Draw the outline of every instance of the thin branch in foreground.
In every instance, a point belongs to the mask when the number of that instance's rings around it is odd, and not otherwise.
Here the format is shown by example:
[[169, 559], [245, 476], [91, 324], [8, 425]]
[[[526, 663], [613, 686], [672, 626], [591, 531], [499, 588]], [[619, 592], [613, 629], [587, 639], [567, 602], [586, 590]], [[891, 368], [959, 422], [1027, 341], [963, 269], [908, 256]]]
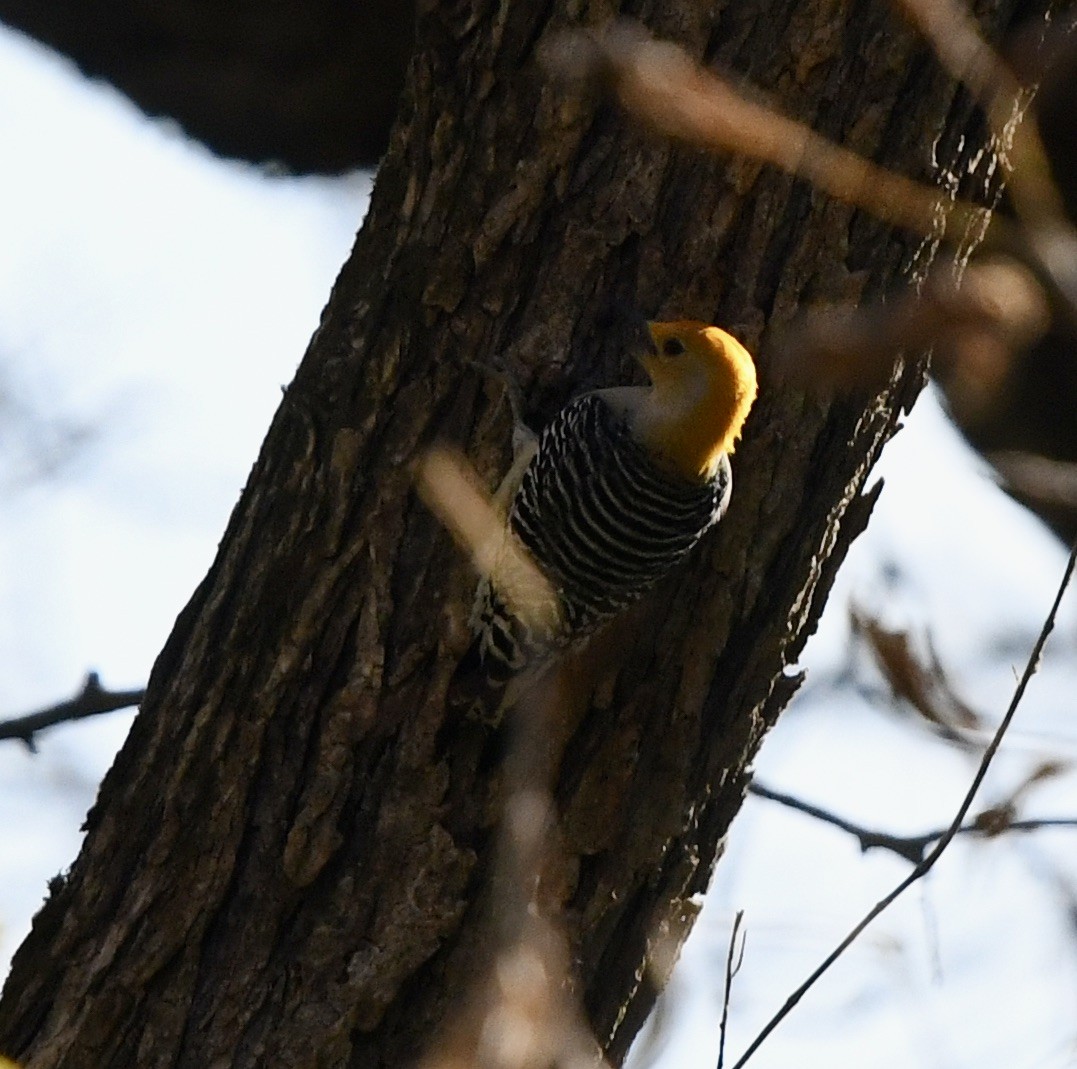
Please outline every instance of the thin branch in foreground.
[[1024, 119], [1023, 112], [1032, 95], [1022, 89], [1006, 64], [983, 39], [971, 14], [956, 0], [896, 0], [907, 16], [916, 24], [952, 75], [965, 83], [985, 109], [994, 132], [998, 157], [1005, 170], [1008, 192], [1023, 226], [1000, 225], [998, 217], [990, 226], [1002, 247], [1011, 247], [1047, 286], [1057, 310], [1067, 318], [1071, 331], [1077, 328], [1077, 238], [1036, 123]]
[[464, 456], [444, 446], [436, 446], [427, 452], [417, 472], [420, 493], [426, 503], [470, 557], [478, 573], [495, 581], [499, 593], [515, 616], [528, 619], [530, 626], [540, 633], [554, 632], [560, 621], [560, 603], [548, 580], [519, 541], [507, 535], [505, 520], [486, 493], [474, 470]]
[[1045, 223], [1053, 225], [1066, 218], [1060, 194], [1052, 179], [1046, 152], [1035, 123], [1025, 120], [1021, 112], [1032, 96], [1019, 83], [1009, 67], [984, 39], [970, 10], [957, 0], [895, 0], [897, 5], [931, 45], [936, 55], [953, 77], [964, 84], [984, 109], [994, 133], [1000, 160], [1006, 171], [1007, 185], [1018, 213], [1029, 224]]
[[[711, 151], [738, 152], [806, 179], [821, 190], [846, 203], [863, 208], [881, 220], [910, 230], [925, 238], [943, 238], [958, 245], [967, 233], [977, 233], [990, 223], [990, 212], [966, 201], [950, 200], [940, 191], [879, 166], [767, 106], [751, 101], [726, 81], [696, 63], [679, 45], [654, 39], [637, 23], [621, 19], [602, 31], [568, 31], [547, 45], [544, 57], [547, 67], [568, 80], [605, 87], [628, 114], [658, 133]], [[990, 224], [995, 231], [1006, 228], [998, 219]]]
[[58, 724], [138, 705], [144, 700], [145, 688], [121, 691], [112, 691], [102, 688], [98, 672], [89, 672], [81, 692], [73, 698], [30, 714], [0, 722], [0, 740], [13, 739], [21, 740], [31, 752], [37, 752], [36, 733]]
[[1020, 451], [997, 451], [987, 454], [987, 458], [1003, 478], [1003, 487], [1016, 496], [1046, 506], [1061, 508], [1077, 514], [1077, 463]]
[[801, 985], [791, 994], [783, 1005], [758, 1034], [732, 1069], [741, 1069], [755, 1052], [807, 993], [869, 925], [911, 886], [930, 871], [963, 826], [974, 799], [1001, 744], [1032, 677], [1036, 672], [1047, 639], [1054, 627], [1059, 607], [1077, 564], [1077, 540], [1070, 553], [1057, 593], [1005, 714], [985, 752], [970, 786], [952, 822], [928, 854], [905, 879], [875, 905]]
[[772, 336], [767, 348], [775, 373], [786, 381], [817, 393], [838, 390], [878, 391], [886, 386], [897, 362], [905, 353], [932, 348], [932, 372], [949, 394], [959, 389], [964, 410], [974, 402], [980, 407], [993, 400], [1015, 359], [1047, 331], [1052, 318], [1048, 297], [1030, 270], [1011, 257], [995, 257], [974, 262], [966, 268], [959, 286], [948, 269], [931, 271], [918, 293], [912, 290], [854, 308], [841, 306], [807, 311]]
[[[552, 718], [564, 701], [567, 685], [557, 662], [523, 697], [511, 714], [509, 749], [505, 758], [504, 802], [492, 873], [491, 958], [489, 966], [474, 979], [459, 1008], [449, 1016], [443, 1036], [421, 1062], [422, 1069], [548, 1069], [599, 1069], [605, 1065], [571, 979], [571, 955], [556, 905], [543, 882], [557, 866], [555, 803], [550, 790]], [[555, 590], [518, 541], [508, 534], [504, 517], [479, 484], [473, 469], [463, 456], [441, 447], [428, 451], [417, 472], [420, 495], [470, 556], [479, 573], [495, 581], [516, 615], [534, 630], [554, 627], [560, 609]]]
[[[916, 835], [901, 836], [869, 828], [841, 817], [823, 808], [788, 794], [771, 789], [754, 779], [749, 786], [749, 794], [774, 802], [852, 835], [857, 841], [862, 852], [877, 849], [888, 850], [915, 865], [923, 862], [928, 847], [942, 838], [949, 830], [946, 826]], [[1003, 803], [984, 810], [957, 829], [956, 835], [976, 835], [986, 838], [993, 838], [1006, 832], [1031, 832], [1049, 828], [1077, 828], [1077, 818], [1044, 818], [1014, 819], [1011, 805]]]
[[737, 946], [737, 939], [743, 919], [744, 911], [739, 909], [735, 916], [730, 936], [725, 969], [725, 981], [720, 1028], [720, 1040], [717, 1069], [723, 1069], [724, 1063], [728, 1018], [728, 1014], [732, 983], [743, 962], [746, 941], [746, 937], [741, 939], [738, 953]]

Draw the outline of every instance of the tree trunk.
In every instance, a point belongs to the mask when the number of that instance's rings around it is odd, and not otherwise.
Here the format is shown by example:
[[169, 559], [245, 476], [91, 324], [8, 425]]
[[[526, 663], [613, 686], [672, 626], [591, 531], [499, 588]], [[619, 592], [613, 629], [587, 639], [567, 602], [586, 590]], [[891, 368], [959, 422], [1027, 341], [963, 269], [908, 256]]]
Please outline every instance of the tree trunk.
[[[481, 962], [497, 769], [461, 784], [436, 741], [474, 582], [468, 564], [414, 494], [411, 464], [438, 437], [461, 442], [492, 485], [507, 464], [510, 422], [503, 377], [519, 382], [536, 426], [577, 389], [629, 379], [625, 304], [654, 316], [711, 318], [757, 349], [765, 323], [786, 321], [806, 299], [851, 298], [896, 280], [914, 244], [787, 177], [740, 158], [717, 161], [646, 138], [606, 107], [570, 102], [532, 63], [538, 41], [569, 22], [569, 4], [476, 3], [426, 6], [401, 114], [362, 231], [294, 382], [288, 389], [213, 566], [180, 618], [155, 667], [144, 706], [89, 816], [86, 844], [66, 881], [58, 881], [17, 957], [0, 1006], [0, 1049], [34, 1067], [374, 1066], [415, 1059]], [[794, 666], [850, 541], [866, 522], [874, 496], [862, 487], [879, 450], [922, 382], [915, 366], [869, 404], [815, 402], [770, 383], [764, 363], [760, 399], [736, 458], [732, 510], [690, 562], [593, 647], [579, 670], [592, 681], [555, 774], [563, 863], [559, 884], [581, 988], [600, 1044], [620, 1060], [650, 1007], [654, 990], [636, 980], [656, 931], [686, 932], [748, 782], [747, 765], [799, 682]], [[835, 138], [910, 173], [927, 174], [931, 151], [956, 174], [977, 151], [971, 109], [884, 4], [765, 0], [715, 5], [669, 0], [647, 16], [651, 28], [760, 86], [786, 110]], [[988, 3], [997, 26], [1013, 5]]]

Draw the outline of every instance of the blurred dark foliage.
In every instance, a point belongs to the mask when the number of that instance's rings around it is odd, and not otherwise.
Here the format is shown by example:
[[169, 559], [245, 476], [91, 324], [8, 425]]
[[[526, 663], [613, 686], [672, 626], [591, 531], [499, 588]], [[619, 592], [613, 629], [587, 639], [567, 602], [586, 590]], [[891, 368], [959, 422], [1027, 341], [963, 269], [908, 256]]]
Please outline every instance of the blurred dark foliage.
[[1019, 74], [1028, 82], [1040, 76], [1040, 88], [1033, 103], [1042, 138], [1045, 142], [1054, 176], [1071, 219], [1077, 220], [1077, 106], [1077, 41], [1071, 33], [1057, 31], [1057, 35], [1038, 48], [1032, 42], [1018, 39], [1011, 53]]
[[334, 173], [377, 162], [387, 143], [413, 41], [414, 4], [406, 0], [226, 0], [222, 3], [182, 0], [162, 4], [136, 0], [49, 0], [0, 0], [0, 20], [70, 56], [87, 75], [109, 80], [150, 115], [170, 117], [216, 153], [299, 172]]
[[[1068, 543], [1077, 538], [1077, 494], [1070, 491], [1077, 469], [1066, 474], [1066, 466], [1077, 465], [1077, 330], [1067, 318], [1057, 317], [1049, 332], [1027, 349], [1015, 351], [986, 389], [982, 379], [975, 396], [956, 379], [938, 376], [955, 420], [971, 443], [995, 463], [1010, 494], [1036, 512]], [[1014, 41], [1007, 55], [1023, 83], [1041, 83], [1032, 106], [1056, 183], [1070, 219], [1077, 225], [1077, 36], [1060, 29], [1044, 43], [1040, 28]], [[1044, 458], [1054, 464], [1030, 463], [1027, 458]]]

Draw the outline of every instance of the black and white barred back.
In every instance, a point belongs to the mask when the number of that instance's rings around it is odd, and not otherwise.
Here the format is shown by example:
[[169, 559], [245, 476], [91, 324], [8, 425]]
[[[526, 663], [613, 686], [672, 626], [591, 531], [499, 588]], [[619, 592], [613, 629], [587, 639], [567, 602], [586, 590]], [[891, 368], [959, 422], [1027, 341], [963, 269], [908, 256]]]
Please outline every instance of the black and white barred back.
[[[731, 495], [732, 477], [728, 458], [723, 456], [713, 479], [700, 483], [680, 479], [659, 468], [630, 433], [626, 419], [614, 411], [598, 392], [582, 396], [562, 409], [542, 433], [536, 454], [527, 468], [512, 503], [508, 524], [558, 592], [562, 621], [556, 633], [534, 634], [510, 614], [489, 581], [481, 583], [472, 620], [476, 638], [457, 675], [480, 672], [484, 678], [482, 705], [491, 706], [514, 675], [592, 633], [600, 625], [626, 608], [670, 570], [723, 515]], [[501, 708], [488, 708], [471, 714], [493, 721], [500, 719]]]
[[564, 408], [542, 434], [537, 454], [525, 472], [510, 513], [510, 525], [560, 593], [569, 641], [592, 632], [598, 624], [626, 608], [678, 562], [723, 514], [731, 492], [731, 471], [725, 458], [713, 480], [694, 484], [660, 471], [629, 432], [626, 422], [597, 394], [587, 394]]

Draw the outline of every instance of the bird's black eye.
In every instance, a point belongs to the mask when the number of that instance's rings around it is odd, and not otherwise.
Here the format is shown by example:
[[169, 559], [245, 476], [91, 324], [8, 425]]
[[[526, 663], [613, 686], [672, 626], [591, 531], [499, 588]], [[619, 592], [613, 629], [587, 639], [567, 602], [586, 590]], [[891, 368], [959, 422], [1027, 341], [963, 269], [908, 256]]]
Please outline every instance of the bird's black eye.
[[675, 356], [682, 355], [685, 351], [685, 345], [680, 339], [671, 337], [664, 341], [662, 348], [664, 355], [671, 356]]

